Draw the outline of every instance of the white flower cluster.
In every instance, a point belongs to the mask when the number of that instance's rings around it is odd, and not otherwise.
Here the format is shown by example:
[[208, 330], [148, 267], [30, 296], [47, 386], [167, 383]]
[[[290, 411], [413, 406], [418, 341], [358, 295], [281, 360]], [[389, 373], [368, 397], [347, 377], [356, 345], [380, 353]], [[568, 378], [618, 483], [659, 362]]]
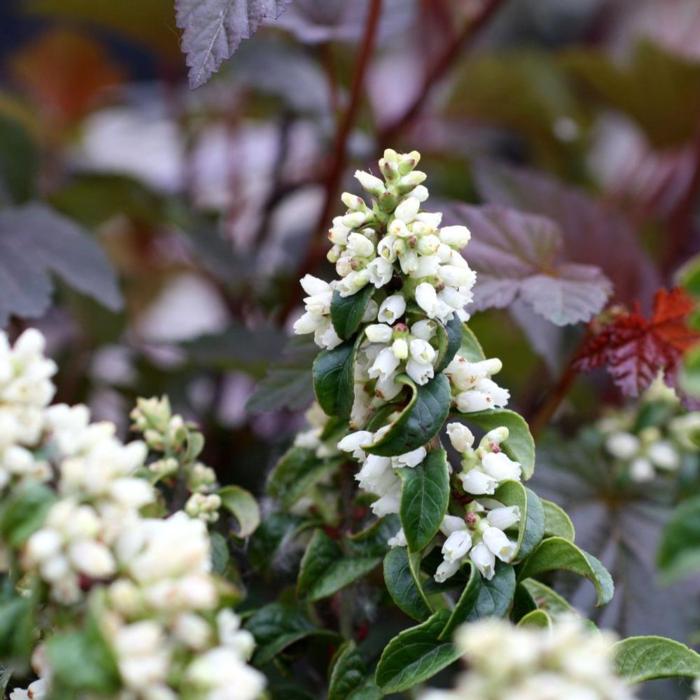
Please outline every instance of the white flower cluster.
[[8, 486], [25, 480], [44, 481], [51, 477], [47, 462], [35, 459], [30, 449], [40, 438], [44, 425], [44, 410], [53, 397], [55, 390], [51, 378], [56, 371], [56, 364], [43, 356], [45, 343], [42, 335], [33, 328], [22, 333], [12, 348], [5, 334], [0, 333], [0, 493]]
[[700, 451], [700, 411], [684, 413], [677, 395], [659, 380], [654, 382], [635, 407], [611, 413], [598, 421], [597, 428], [604, 438], [604, 446], [607, 453], [615, 459], [622, 469], [633, 481], [640, 482], [652, 481], [659, 473], [672, 473], [678, 471], [686, 455]]
[[316, 456], [320, 459], [335, 457], [338, 453], [336, 442], [333, 438], [327, 439], [323, 439], [324, 433], [329, 422], [329, 418], [322, 409], [318, 403], [314, 401], [310, 407], [305, 413], [305, 419], [309, 426], [307, 429], [297, 434], [294, 441], [294, 446], [306, 449], [313, 450]]
[[[80, 604], [99, 592], [102, 600], [98, 624], [113, 651], [123, 684], [118, 700], [174, 700], [184, 696], [204, 700], [255, 700], [264, 688], [264, 677], [245, 663], [253, 650], [253, 640], [232, 611], [221, 608], [226, 585], [212, 574], [210, 538], [201, 511], [190, 517], [191, 505], [165, 519], [142, 516], [143, 507], [157, 508], [159, 498], [146, 465], [147, 447], [144, 442], [121, 443], [111, 423], [92, 423], [86, 406], [48, 405], [54, 391], [50, 378], [56, 367], [43, 357], [43, 338], [35, 331], [27, 331], [11, 349], [5, 336], [0, 334], [0, 435], [12, 437], [1, 448], [4, 461], [9, 450], [18, 449], [29, 464], [23, 472], [12, 471], [5, 484], [14, 476], [55, 485], [57, 499], [49, 509], [41, 528], [31, 535], [18, 555], [25, 578], [35, 575], [47, 582], [51, 600], [64, 607], [67, 621], [73, 611], [79, 623], [83, 613]], [[197, 489], [192, 497], [207, 498], [205, 491], [213, 482], [213, 472], [195, 461], [201, 445], [191, 446], [192, 434], [179, 417], [171, 415], [167, 403], [152, 400], [140, 402], [134, 418], [150, 447], [165, 451], [166, 458], [180, 464], [179, 448], [189, 452], [188, 483]], [[41, 677], [25, 690], [15, 689], [11, 696], [14, 700], [45, 697], [51, 686], [51, 671], [44, 662], [39, 670]], [[200, 510], [211, 514], [212, 506], [204, 504]]]
[[586, 627], [584, 621], [572, 615], [560, 618], [548, 629], [536, 627], [517, 627], [504, 620], [488, 619], [465, 625], [456, 633], [456, 643], [470, 669], [461, 675], [454, 690], [431, 690], [422, 695], [421, 700], [572, 700], [634, 700], [636, 693], [614, 671], [612, 647], [616, 637], [610, 633], [593, 630]]
[[458, 353], [446, 368], [445, 373], [450, 379], [456, 407], [460, 412], [465, 413], [475, 412], [496, 407], [504, 407], [508, 402], [510, 396], [508, 391], [499, 386], [490, 378], [501, 370], [502, 362], [497, 358], [474, 362], [470, 362]]
[[[509, 563], [517, 553], [517, 543], [507, 536], [506, 531], [519, 523], [521, 515], [518, 506], [505, 506], [493, 498], [473, 499], [466, 507], [463, 517], [446, 514], [440, 529], [445, 538], [442, 548], [443, 561], [438, 567], [434, 576], [436, 581], [443, 582], [455, 574], [468, 560], [474, 564], [483, 577], [490, 580], [495, 574], [496, 558]], [[487, 433], [482, 439], [477, 449], [473, 450], [474, 436], [467, 427], [459, 423], [449, 423], [446, 429], [452, 445], [462, 456], [462, 470], [458, 475], [466, 494], [477, 496], [492, 495], [500, 484], [507, 480], [520, 480], [521, 474], [520, 464], [510, 459], [500, 448], [500, 444], [509, 437], [507, 428], [499, 427]], [[407, 542], [401, 529], [389, 542], [390, 546], [405, 546]]]
[[[440, 227], [442, 214], [420, 212], [420, 206], [428, 197], [428, 190], [421, 185], [426, 175], [414, 169], [421, 156], [416, 152], [400, 155], [388, 148], [378, 163], [383, 179], [358, 170], [355, 175], [363, 188], [372, 198], [371, 207], [360, 197], [347, 193], [342, 198], [348, 209], [347, 214], [335, 218], [329, 236], [333, 244], [327, 258], [334, 263], [340, 279], [327, 283], [308, 275], [300, 282], [308, 295], [305, 299], [306, 312], [294, 325], [296, 334], [314, 333], [316, 342], [320, 347], [333, 348], [341, 342], [332, 325], [330, 315], [331, 300], [335, 289], [343, 297], [354, 295], [369, 284], [379, 290], [368, 306], [363, 322], [379, 321], [370, 332], [370, 341], [393, 347], [396, 340], [397, 363], [410, 360], [429, 365], [433, 358], [422, 343], [411, 344], [412, 339], [427, 343], [430, 337], [427, 327], [418, 328], [415, 337], [409, 336], [407, 324], [392, 328], [404, 316], [407, 302], [415, 302], [427, 318], [447, 322], [456, 314], [466, 319], [463, 309], [471, 300], [475, 275], [459, 252], [470, 240], [469, 230], [462, 226]], [[386, 292], [396, 282], [395, 291]]]
[[373, 433], [369, 431], [357, 431], [344, 437], [338, 444], [338, 448], [342, 451], [351, 453], [354, 458], [362, 462], [362, 467], [355, 477], [361, 488], [380, 497], [371, 506], [373, 513], [379, 517], [399, 512], [401, 489], [401, 482], [396, 472], [397, 469], [415, 467], [425, 459], [427, 452], [426, 447], [420, 447], [410, 452], [394, 457], [384, 457], [365, 453], [365, 449], [381, 436], [381, 432]]

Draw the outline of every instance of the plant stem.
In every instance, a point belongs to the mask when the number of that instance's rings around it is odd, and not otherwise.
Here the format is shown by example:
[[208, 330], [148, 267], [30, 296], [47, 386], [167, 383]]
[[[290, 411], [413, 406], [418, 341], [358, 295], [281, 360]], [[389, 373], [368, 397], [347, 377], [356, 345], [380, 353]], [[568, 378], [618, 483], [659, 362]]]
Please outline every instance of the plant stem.
[[389, 144], [412, 122], [422, 109], [431, 90], [445, 75], [468, 43], [475, 38], [479, 31], [488, 21], [501, 5], [504, 0], [485, 0], [480, 10], [447, 45], [442, 53], [428, 70], [425, 75], [420, 89], [408, 108], [398, 117], [380, 130], [376, 141], [381, 144]]
[[[305, 257], [300, 265], [299, 274], [294, 276], [296, 280], [314, 269], [323, 257], [323, 249], [321, 243], [338, 194], [339, 188], [347, 157], [347, 143], [359, 111], [367, 68], [374, 49], [382, 6], [382, 0], [371, 0], [363, 37], [353, 76], [349, 104], [338, 126], [331, 157], [325, 177], [325, 194], [322, 208]], [[286, 320], [300, 299], [297, 285], [294, 293], [289, 295], [288, 301], [281, 313], [282, 319]]]
[[534, 438], [538, 437], [549, 422], [567, 395], [575, 380], [577, 373], [573, 366], [575, 355], [567, 365], [554, 388], [549, 392], [545, 400], [536, 411], [530, 422], [530, 429]]

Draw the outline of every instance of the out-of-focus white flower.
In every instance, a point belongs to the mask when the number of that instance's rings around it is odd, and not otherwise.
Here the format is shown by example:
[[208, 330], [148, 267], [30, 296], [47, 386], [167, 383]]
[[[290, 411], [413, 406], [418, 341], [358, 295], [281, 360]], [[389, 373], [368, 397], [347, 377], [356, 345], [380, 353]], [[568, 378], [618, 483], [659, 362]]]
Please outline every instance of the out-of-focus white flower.
[[470, 669], [458, 678], [456, 689], [445, 691], [429, 691], [420, 696], [421, 700], [534, 700], [632, 700], [636, 697], [633, 688], [615, 674], [613, 647], [615, 636], [610, 633], [588, 629], [580, 618], [570, 615], [558, 618], [551, 628], [517, 627], [505, 620], [489, 618], [464, 625], [456, 631], [456, 643]]

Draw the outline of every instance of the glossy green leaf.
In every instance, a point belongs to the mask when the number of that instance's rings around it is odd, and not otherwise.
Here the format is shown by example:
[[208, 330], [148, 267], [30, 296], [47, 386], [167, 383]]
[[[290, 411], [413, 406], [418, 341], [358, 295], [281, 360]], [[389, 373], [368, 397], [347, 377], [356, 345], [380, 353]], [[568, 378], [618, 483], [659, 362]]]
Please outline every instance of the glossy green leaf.
[[445, 451], [441, 449], [430, 450], [422, 463], [412, 468], [408, 467], [398, 470], [402, 483], [400, 510], [400, 518], [409, 548], [412, 552], [420, 551], [428, 545], [437, 533], [447, 511], [450, 496], [449, 469]]
[[485, 360], [486, 357], [482, 347], [476, 335], [465, 322], [462, 326], [462, 339], [459, 354], [465, 358], [470, 362], [477, 362]]
[[667, 638], [656, 636], [639, 636], [627, 638], [616, 643], [614, 647], [615, 662], [618, 674], [630, 683], [634, 684], [659, 678], [700, 677], [700, 655], [683, 644]]
[[519, 573], [519, 579], [524, 580], [550, 571], [561, 570], [571, 571], [587, 578], [594, 584], [597, 594], [597, 605], [603, 605], [610, 601], [614, 592], [614, 585], [610, 574], [596, 558], [580, 549], [570, 541], [559, 537], [552, 537], [542, 541], [523, 563]]
[[385, 456], [393, 456], [405, 453], [427, 444], [441, 429], [448, 415], [451, 401], [451, 392], [447, 376], [440, 374], [423, 386], [417, 386], [407, 376], [399, 377], [398, 381], [406, 385], [411, 391], [411, 398], [408, 404], [386, 433], [376, 442], [365, 450], [370, 453]]
[[402, 631], [387, 644], [378, 663], [375, 678], [380, 689], [386, 694], [403, 691], [427, 680], [459, 658], [459, 653], [450, 641], [440, 640], [439, 636], [450, 616], [450, 611], [440, 610], [422, 624]]
[[475, 604], [466, 621], [471, 621], [487, 617], [504, 617], [512, 604], [516, 586], [516, 578], [515, 571], [512, 565], [497, 561], [495, 573], [491, 580], [482, 578], [478, 596]]
[[481, 588], [481, 576], [475, 566], [470, 561], [467, 565], [469, 569], [469, 578], [452, 611], [440, 635], [440, 639], [451, 639], [456, 628], [469, 619], [476, 604]]
[[278, 500], [284, 509], [289, 509], [316, 483], [326, 475], [336, 469], [342, 461], [331, 459], [320, 459], [315, 455], [315, 451], [303, 447], [293, 446], [281, 457], [268, 477], [266, 488], [269, 495]]
[[55, 492], [43, 485], [36, 482], [17, 488], [5, 499], [0, 508], [0, 539], [12, 547], [17, 547], [24, 543], [32, 534], [42, 526], [49, 509], [56, 499]]
[[374, 569], [381, 561], [381, 557], [367, 557], [345, 556], [339, 544], [333, 540], [321, 530], [316, 530], [305, 552], [300, 565], [300, 571], [297, 583], [297, 591], [299, 595], [313, 601], [328, 597]]
[[421, 589], [417, 584], [412, 573], [407, 548], [397, 547], [390, 550], [384, 558], [384, 580], [390, 595], [395, 604], [406, 614], [416, 620], [422, 621], [428, 618], [431, 612]]
[[317, 401], [327, 415], [345, 418], [349, 416], [352, 407], [354, 396], [354, 386], [353, 367], [355, 342], [347, 341], [333, 349], [321, 351], [314, 360], [312, 369], [314, 389]]
[[356, 333], [360, 326], [370, 300], [375, 289], [373, 285], [367, 285], [353, 296], [342, 297], [336, 289], [333, 294], [330, 311], [332, 323], [337, 334], [342, 340], [348, 340]]
[[13, 594], [12, 598], [0, 602], [0, 656], [5, 664], [10, 662], [21, 668], [28, 664], [29, 658], [35, 644], [36, 624], [36, 602], [34, 597], [20, 597]]
[[367, 665], [358, 651], [354, 642], [351, 640], [344, 643], [335, 655], [329, 681], [328, 700], [377, 700], [382, 697], [382, 694], [368, 675]]
[[664, 530], [657, 555], [657, 562], [666, 580], [672, 581], [700, 570], [700, 496], [688, 500], [679, 506], [674, 512]]
[[456, 314], [444, 325], [439, 323], [437, 328], [438, 348], [438, 357], [435, 368], [435, 373], [438, 374], [443, 371], [452, 360], [462, 345], [463, 331], [463, 323]]
[[50, 637], [46, 644], [46, 652], [48, 661], [52, 670], [52, 686], [60, 693], [72, 692], [75, 698], [87, 693], [114, 694], [122, 686], [118, 668], [110, 647], [101, 632], [97, 616], [92, 610], [83, 629], [79, 631], [60, 633]]
[[564, 598], [548, 586], [541, 582], [531, 578], [523, 581], [518, 585], [523, 587], [528, 593], [538, 608], [547, 612], [553, 616], [563, 614], [574, 613], [574, 608]]
[[513, 460], [518, 461], [521, 465], [524, 479], [528, 479], [533, 475], [535, 464], [535, 444], [528, 425], [520, 415], [508, 409], [491, 409], [484, 411], [466, 414], [458, 413], [459, 417], [469, 422], [473, 422], [486, 431], [502, 426], [508, 427], [509, 437], [502, 445], [503, 449]]
[[245, 627], [253, 634], [257, 645], [253, 660], [256, 665], [263, 666], [289, 646], [309, 636], [336, 636], [333, 632], [316, 627], [301, 611], [297, 606], [293, 606], [283, 603], [272, 603], [254, 612], [247, 621]]
[[555, 503], [546, 499], [540, 498], [544, 511], [545, 526], [544, 531], [545, 536], [558, 536], [573, 542], [575, 541], [575, 529], [573, 524], [567, 513], [559, 506]]
[[552, 625], [552, 621], [547, 612], [540, 610], [534, 610], [523, 616], [518, 622], [518, 626], [524, 626], [542, 628], [548, 629]]
[[495, 499], [507, 506], [518, 506], [521, 516], [518, 526], [518, 531], [516, 560], [523, 560], [541, 540], [544, 534], [545, 521], [543, 508], [539, 498], [535, 493], [525, 487], [519, 481], [505, 481], [499, 486], [494, 495]]
[[242, 538], [250, 536], [257, 528], [260, 522], [260, 512], [258, 504], [254, 497], [247, 490], [235, 485], [227, 485], [218, 490], [217, 493], [221, 498], [223, 507], [230, 511], [238, 521], [239, 526], [237, 535]]

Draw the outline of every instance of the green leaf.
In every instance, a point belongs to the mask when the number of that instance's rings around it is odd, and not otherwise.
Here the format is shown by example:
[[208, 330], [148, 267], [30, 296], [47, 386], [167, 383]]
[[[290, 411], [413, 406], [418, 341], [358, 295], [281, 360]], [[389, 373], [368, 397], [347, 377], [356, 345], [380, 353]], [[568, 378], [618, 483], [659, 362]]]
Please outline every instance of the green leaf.
[[496, 570], [493, 578], [489, 580], [482, 578], [478, 596], [475, 604], [466, 621], [471, 621], [487, 617], [504, 617], [512, 604], [516, 586], [516, 578], [514, 566], [498, 561], [496, 565]]
[[445, 375], [440, 374], [423, 386], [418, 386], [407, 377], [401, 376], [396, 380], [409, 387], [412, 394], [410, 401], [386, 433], [376, 442], [365, 450], [370, 453], [385, 456], [393, 456], [405, 453], [427, 444], [441, 429], [449, 413], [451, 398], [449, 381]]
[[462, 339], [459, 354], [465, 358], [470, 362], [477, 362], [485, 360], [486, 357], [482, 347], [477, 337], [468, 325], [465, 322], [462, 326]]
[[454, 631], [457, 627], [469, 619], [476, 604], [481, 588], [481, 576], [475, 566], [469, 561], [469, 576], [468, 581], [461, 594], [445, 626], [440, 634], [440, 639], [451, 639]]
[[657, 561], [666, 581], [676, 580], [700, 569], [700, 496], [688, 500], [676, 508], [664, 530], [657, 555]]
[[450, 496], [449, 469], [445, 451], [441, 449], [429, 451], [422, 463], [413, 468], [407, 467], [398, 470], [402, 483], [400, 510], [401, 522], [410, 551], [417, 552], [426, 547], [437, 533], [447, 511]]
[[253, 613], [247, 621], [245, 626], [253, 635], [257, 644], [257, 648], [253, 658], [254, 663], [259, 666], [263, 666], [289, 646], [309, 636], [335, 636], [335, 633], [317, 627], [308, 620], [298, 607], [276, 602], [263, 607]]
[[504, 482], [499, 486], [494, 495], [495, 499], [507, 506], [518, 506], [521, 516], [518, 526], [518, 531], [516, 560], [521, 560], [527, 556], [541, 540], [544, 534], [545, 521], [543, 508], [539, 498], [535, 493], [525, 487], [520, 482], [508, 480]]
[[542, 541], [523, 563], [519, 573], [519, 579], [524, 580], [553, 570], [567, 570], [588, 578], [594, 585], [596, 589], [598, 606], [608, 603], [612, 598], [614, 591], [614, 585], [610, 574], [596, 558], [580, 549], [571, 542], [560, 537], [552, 537]]
[[327, 474], [337, 468], [342, 461], [335, 459], [320, 459], [316, 456], [314, 451], [303, 447], [293, 446], [279, 460], [268, 477], [266, 489], [269, 495], [279, 500], [281, 505], [285, 509], [289, 509], [321, 479]]
[[450, 363], [462, 345], [463, 331], [463, 323], [456, 314], [444, 325], [439, 322], [437, 327], [438, 349], [438, 357], [435, 368], [435, 374], [441, 373]]
[[102, 635], [95, 612], [91, 610], [84, 630], [57, 634], [49, 638], [46, 644], [47, 657], [52, 671], [52, 685], [60, 692], [72, 691], [75, 698], [87, 692], [106, 694], [113, 694], [122, 686], [118, 669], [110, 647]]
[[370, 557], [383, 557], [387, 552], [389, 539], [396, 533], [400, 526], [399, 517], [393, 514], [378, 520], [363, 530], [349, 535], [345, 541], [347, 555]]
[[405, 547], [397, 547], [390, 550], [384, 558], [384, 580], [390, 595], [396, 605], [408, 616], [419, 621], [427, 619], [431, 613], [421, 588], [414, 579], [409, 560], [409, 553]]
[[237, 535], [242, 538], [250, 536], [257, 528], [260, 522], [260, 513], [258, 504], [254, 497], [246, 490], [236, 485], [228, 485], [218, 490], [217, 493], [222, 499], [222, 505], [234, 515], [238, 521], [239, 525], [239, 529]]
[[692, 116], [700, 111], [700, 64], [650, 41], [642, 39], [635, 47], [629, 65], [620, 65], [603, 52], [588, 50], [575, 50], [564, 53], [562, 63], [585, 87], [587, 91], [608, 106], [619, 110], [635, 122], [644, 132], [652, 146], [659, 148], [677, 147], [691, 140], [695, 134], [696, 122]]
[[381, 557], [349, 557], [344, 555], [340, 545], [319, 529], [315, 531], [302, 559], [297, 584], [297, 593], [312, 602], [332, 595], [354, 581], [368, 573], [381, 562]]
[[299, 516], [278, 512], [267, 515], [249, 540], [249, 552], [250, 560], [254, 567], [265, 570], [273, 567], [278, 553], [283, 544], [309, 525]]
[[542, 628], [547, 629], [551, 627], [552, 621], [549, 615], [544, 610], [534, 610], [525, 615], [518, 621], [517, 626], [525, 626]]
[[354, 397], [354, 382], [353, 371], [355, 342], [347, 341], [334, 349], [321, 351], [314, 360], [312, 370], [315, 396], [318, 402], [327, 415], [346, 418], [350, 415]]
[[440, 610], [422, 624], [402, 631], [387, 644], [378, 663], [375, 676], [378, 687], [386, 694], [395, 693], [406, 690], [427, 680], [458, 659], [460, 655], [451, 642], [440, 640], [439, 636], [450, 617], [450, 611]]
[[22, 203], [33, 197], [39, 166], [39, 153], [36, 145], [20, 122], [4, 115], [0, 115], [0, 204]]
[[549, 537], [552, 536], [558, 536], [573, 542], [575, 541], [575, 528], [568, 514], [559, 506], [555, 503], [546, 499], [540, 498], [544, 511], [545, 524], [544, 535]]
[[342, 297], [336, 289], [333, 294], [330, 311], [332, 323], [337, 334], [343, 340], [348, 340], [356, 333], [360, 326], [370, 300], [375, 290], [374, 285], [367, 285], [355, 294], [347, 297]]
[[56, 499], [54, 492], [39, 483], [30, 483], [25, 486], [19, 487], [6, 498], [0, 509], [0, 537], [4, 543], [12, 547], [18, 547], [22, 544], [37, 530], [42, 526], [49, 509]]
[[524, 587], [539, 609], [546, 611], [552, 616], [574, 612], [574, 608], [560, 595], [548, 586], [539, 581], [530, 578], [523, 581], [518, 585]]
[[36, 619], [35, 602], [34, 597], [21, 597], [15, 596], [0, 603], [0, 656], [4, 663], [11, 662], [15, 665], [23, 667], [27, 664], [35, 641]]
[[226, 538], [218, 532], [209, 532], [211, 547], [211, 559], [213, 571], [217, 574], [223, 576], [225, 573], [230, 560], [230, 555]]
[[655, 679], [668, 678], [689, 677], [693, 678], [700, 677], [700, 655], [680, 642], [659, 636], [639, 636], [627, 638], [618, 642], [614, 646], [615, 662], [618, 674], [631, 684], [635, 684]]
[[334, 657], [329, 683], [327, 700], [377, 700], [382, 697], [382, 694], [368, 675], [367, 667], [362, 657], [357, 650], [354, 641], [350, 640], [342, 645]]
[[528, 479], [533, 475], [535, 464], [535, 444], [527, 423], [519, 414], [507, 409], [491, 409], [484, 411], [465, 414], [456, 414], [461, 418], [469, 422], [473, 422], [486, 431], [502, 426], [508, 427], [509, 436], [502, 446], [507, 455], [521, 464], [524, 479]]

